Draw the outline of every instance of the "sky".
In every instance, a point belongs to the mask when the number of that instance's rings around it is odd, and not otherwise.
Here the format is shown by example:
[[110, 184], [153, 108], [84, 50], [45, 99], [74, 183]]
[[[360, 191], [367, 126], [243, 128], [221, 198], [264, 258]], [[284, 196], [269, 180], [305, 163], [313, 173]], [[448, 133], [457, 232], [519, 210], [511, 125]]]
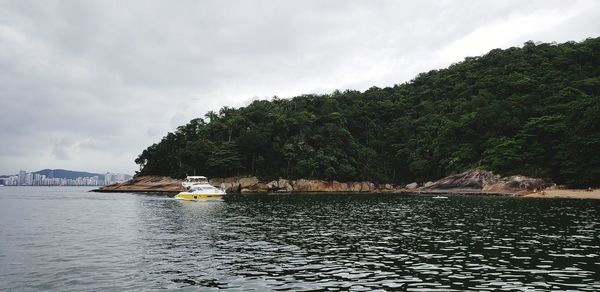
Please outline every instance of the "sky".
[[328, 1], [324, 0], [274, 1], [134, 1], [52, 1], [0, 1], [0, 174], [13, 174], [21, 170], [34, 171], [45, 168], [60, 168], [96, 172], [119, 172], [132, 174], [139, 168], [133, 161], [144, 149], [188, 121], [225, 106], [236, 107], [245, 106], [255, 99], [284, 98], [313, 93], [329, 93], [337, 89], [365, 90], [373, 86], [384, 87], [411, 81], [418, 73], [446, 67], [467, 57], [481, 55], [492, 49], [520, 46], [526, 41], [547, 42], [579, 41], [600, 35], [600, 1], [509, 0], [497, 1], [470, 0], [462, 1]]

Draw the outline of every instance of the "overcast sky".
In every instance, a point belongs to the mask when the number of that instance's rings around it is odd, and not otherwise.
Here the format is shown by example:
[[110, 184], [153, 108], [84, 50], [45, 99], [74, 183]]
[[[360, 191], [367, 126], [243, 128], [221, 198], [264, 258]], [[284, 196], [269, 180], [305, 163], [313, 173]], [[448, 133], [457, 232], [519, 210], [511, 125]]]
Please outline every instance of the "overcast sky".
[[244, 106], [255, 98], [288, 97], [308, 93], [328, 93], [336, 89], [365, 90], [372, 86], [389, 86], [411, 80], [418, 73], [444, 67], [470, 56], [482, 55], [490, 49], [517, 46], [528, 40], [551, 42], [577, 41], [600, 35], [600, 1], [480, 1], [254, 1], [0, 1], [0, 174], [12, 174], [21, 169], [33, 171], [45, 168], [61, 168], [98, 172], [107, 171], [133, 173], [137, 168], [133, 160], [144, 149], [178, 126], [223, 106]]

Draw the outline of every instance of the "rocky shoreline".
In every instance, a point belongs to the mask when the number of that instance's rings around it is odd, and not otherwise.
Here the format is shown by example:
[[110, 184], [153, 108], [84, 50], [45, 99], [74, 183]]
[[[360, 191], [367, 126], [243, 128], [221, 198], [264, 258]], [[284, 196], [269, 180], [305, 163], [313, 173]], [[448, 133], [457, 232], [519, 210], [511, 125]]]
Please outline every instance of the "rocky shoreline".
[[[261, 182], [257, 177], [251, 176], [243, 176], [241, 177], [219, 178], [210, 179], [209, 183], [214, 186], [223, 189], [228, 193], [280, 193], [313, 192], [390, 192], [399, 191], [405, 189], [386, 184], [375, 184], [371, 182], [343, 182], [302, 179], [294, 180], [282, 179], [265, 182]], [[99, 192], [145, 192], [176, 193], [186, 190], [181, 184], [181, 180], [158, 176], [143, 176], [141, 177], [136, 177], [131, 180], [126, 182], [113, 184], [101, 187], [92, 191]]]
[[135, 177], [128, 181], [120, 183], [116, 183], [100, 187], [101, 188], [91, 190], [95, 192], [137, 192], [160, 193], [176, 193], [186, 190], [181, 184], [182, 180], [173, 179], [168, 177], [156, 176], [142, 176], [140, 177]]
[[[435, 195], [444, 194], [474, 196], [475, 195], [496, 196], [554, 197], [545, 194], [562, 194], [558, 197], [570, 197], [564, 194], [579, 192], [574, 190], [565, 190], [561, 191], [549, 181], [537, 178], [531, 178], [523, 176], [502, 177], [486, 170], [472, 169], [459, 174], [446, 177], [434, 182], [428, 182], [421, 185], [413, 183], [407, 185], [377, 184], [369, 181], [349, 182], [328, 181], [311, 179], [300, 179], [294, 180], [282, 179], [267, 181], [261, 181], [258, 177], [248, 176], [209, 179], [209, 183], [214, 186], [222, 188], [228, 193], [250, 194], [255, 193], [396, 193], [420, 195]], [[105, 186], [92, 191], [99, 192], [134, 192], [157, 193], [176, 193], [186, 190], [181, 184], [181, 180], [158, 176], [141, 176], [126, 182]], [[578, 195], [572, 197], [599, 198], [594, 191], [586, 196]]]

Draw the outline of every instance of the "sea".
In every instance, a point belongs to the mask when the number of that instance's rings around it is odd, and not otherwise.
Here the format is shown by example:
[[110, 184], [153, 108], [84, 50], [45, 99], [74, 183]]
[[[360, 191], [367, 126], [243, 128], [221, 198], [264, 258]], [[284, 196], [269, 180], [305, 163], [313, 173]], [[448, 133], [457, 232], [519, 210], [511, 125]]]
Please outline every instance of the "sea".
[[450, 291], [521, 290], [536, 291], [559, 290], [600, 291], [600, 201], [591, 200], [490, 197], [451, 197], [447, 199], [393, 194], [299, 194], [233, 195], [222, 201], [210, 202], [178, 201], [167, 195], [122, 193], [94, 193], [83, 187], [0, 187], [0, 291], [91, 291], [154, 290], [209, 291], [214, 290], [253, 291]]

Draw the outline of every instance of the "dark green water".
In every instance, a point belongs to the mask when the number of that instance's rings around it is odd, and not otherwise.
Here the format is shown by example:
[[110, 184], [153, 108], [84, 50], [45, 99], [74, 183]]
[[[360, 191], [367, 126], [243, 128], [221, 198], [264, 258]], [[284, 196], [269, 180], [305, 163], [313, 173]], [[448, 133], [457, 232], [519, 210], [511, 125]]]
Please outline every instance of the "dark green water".
[[0, 290], [16, 291], [39, 290], [77, 291], [88, 290], [147, 290], [162, 289], [205, 290], [223, 288], [235, 290], [374, 290], [440, 291], [457, 290], [600, 290], [600, 201], [465, 197], [436, 200], [430, 198], [393, 195], [313, 195], [237, 197], [221, 202], [182, 202], [163, 196], [88, 193], [82, 188], [1, 187], [0, 192]]

